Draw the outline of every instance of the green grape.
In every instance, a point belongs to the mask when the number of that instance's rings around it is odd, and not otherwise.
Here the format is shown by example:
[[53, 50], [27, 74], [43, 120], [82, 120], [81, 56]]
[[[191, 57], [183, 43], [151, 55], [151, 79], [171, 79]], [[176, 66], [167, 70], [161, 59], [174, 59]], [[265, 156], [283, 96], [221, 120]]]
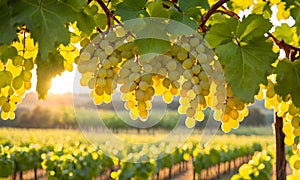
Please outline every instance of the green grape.
[[172, 82], [176, 81], [180, 79], [180, 75], [178, 71], [172, 71], [168, 73], [169, 78]]
[[195, 74], [199, 74], [201, 71], [201, 66], [197, 64], [198, 65], [194, 65], [192, 68], [192, 72]]
[[196, 76], [194, 76], [191, 81], [193, 81], [191, 82], [195, 85], [199, 83], [199, 78]]
[[148, 87], [148, 83], [145, 81], [140, 81], [139, 84], [139, 88], [144, 91], [146, 91]]
[[205, 47], [201, 44], [199, 44], [196, 48], [197, 53], [203, 53], [205, 51]]
[[90, 79], [88, 83], [88, 87], [91, 89], [94, 89], [96, 85], [96, 78], [91, 78], [93, 79]]
[[180, 46], [186, 51], [190, 51], [191, 47], [190, 44], [186, 43], [184, 43]]
[[16, 66], [21, 66], [23, 63], [24, 58], [22, 56], [18, 55], [14, 57], [16, 58], [13, 59], [13, 65]]
[[208, 58], [206, 54], [202, 53], [200, 54], [198, 54], [197, 59], [199, 62], [199, 63], [204, 64], [202, 63], [207, 63], [208, 62]]
[[20, 89], [23, 85], [23, 77], [22, 76], [18, 76], [16, 77], [15, 77], [12, 83], [12, 87], [16, 90]]
[[192, 47], [196, 47], [200, 42], [200, 40], [196, 37], [192, 38], [191, 38], [189, 43], [190, 43]]
[[97, 77], [100, 78], [105, 78], [107, 75], [107, 71], [105, 69], [101, 68], [97, 71]]
[[111, 64], [109, 60], [104, 60], [102, 63], [102, 68], [106, 70], [110, 68], [111, 66]]
[[106, 46], [104, 50], [105, 50], [105, 54], [110, 55], [114, 52], [114, 50], [112, 46]]
[[171, 61], [167, 63], [166, 66], [169, 71], [174, 71], [176, 69], [177, 65], [178, 64], [174, 61]]
[[80, 41], [80, 45], [83, 49], [84, 48], [90, 43], [90, 40], [87, 38], [84, 38], [84, 39]]
[[23, 70], [21, 74], [22, 74], [22, 77], [24, 81], [29, 82], [30, 81], [32, 77], [32, 73], [29, 71]]
[[185, 71], [184, 69], [183, 76], [185, 79], [191, 79], [193, 76], [193, 74], [191, 70], [190, 69], [186, 69]]
[[3, 96], [0, 96], [0, 106], [1, 106], [7, 101], [7, 97]]
[[194, 64], [194, 60], [190, 58], [188, 59], [186, 59], [183, 63], [182, 65], [184, 69], [191, 69], [192, 68]]
[[11, 111], [11, 104], [8, 102], [4, 102], [2, 106], [2, 111], [7, 113]]
[[0, 81], [0, 88], [3, 88], [11, 84], [12, 78], [13, 76], [11, 72], [7, 71], [0, 71], [0, 78], [1, 76]]
[[116, 28], [116, 33], [117, 37], [124, 37], [126, 34], [126, 32], [123, 27], [119, 26], [117, 27]]
[[79, 58], [79, 62], [89, 61], [91, 58], [91, 54], [88, 52], [86, 51], [82, 53], [81, 54]]
[[179, 52], [178, 50], [177, 56], [178, 60], [182, 61], [188, 58], [188, 54], [182, 50], [180, 50]]
[[293, 117], [291, 121], [291, 123], [294, 128], [298, 128], [300, 124], [300, 117]]
[[139, 89], [138, 89], [135, 94], [136, 100], [139, 101], [143, 101], [143, 100], [145, 96], [145, 92]]

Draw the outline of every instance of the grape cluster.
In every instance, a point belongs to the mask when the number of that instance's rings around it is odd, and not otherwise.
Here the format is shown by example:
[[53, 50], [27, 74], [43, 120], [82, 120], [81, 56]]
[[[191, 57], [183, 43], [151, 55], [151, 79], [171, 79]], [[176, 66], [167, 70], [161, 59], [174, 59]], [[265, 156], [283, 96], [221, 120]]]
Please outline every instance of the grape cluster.
[[79, 58], [78, 63], [78, 71], [83, 75], [80, 82], [82, 86], [87, 86], [92, 89], [91, 94], [96, 104], [101, 104], [104, 100], [105, 104], [111, 102], [112, 95], [117, 87], [115, 79], [117, 73], [118, 74], [120, 70], [119, 66], [123, 59], [128, 59], [133, 58], [136, 50], [131, 48], [132, 37], [121, 27], [117, 26], [116, 28], [112, 29], [105, 34], [101, 35], [95, 37], [91, 43], [88, 39], [83, 39], [80, 44], [84, 47]]
[[248, 107], [240, 99], [235, 96], [234, 95], [229, 85], [227, 85], [226, 90], [226, 95], [227, 97], [225, 105], [225, 110], [221, 118], [222, 124], [222, 128], [224, 132], [228, 132], [233, 128], [235, 129], [239, 127], [239, 122], [243, 120], [248, 114]]
[[96, 37], [91, 41], [85, 39], [81, 41], [81, 45], [85, 46], [81, 53], [78, 62], [78, 71], [82, 74], [81, 85], [88, 86], [91, 90], [91, 94], [96, 104], [109, 103], [119, 84], [121, 94], [121, 100], [126, 101], [124, 107], [130, 111], [130, 115], [132, 119], [137, 119], [146, 120], [150, 112], [152, 106], [151, 101], [155, 95], [162, 96], [166, 103], [171, 103], [174, 97], [180, 95], [180, 104], [178, 111], [182, 114], [187, 115], [186, 124], [189, 127], [194, 127], [196, 120], [200, 121], [204, 119], [204, 115], [202, 111], [209, 105], [218, 113], [223, 112], [225, 100], [225, 82], [221, 66], [216, 60], [212, 51], [204, 41], [202, 36], [198, 34], [187, 36], [183, 35], [171, 40], [171, 48], [163, 54], [139, 54], [139, 50], [135, 40], [134, 35], [126, 31], [122, 26], [116, 26], [111, 28], [105, 33]]
[[34, 67], [33, 60], [32, 58], [26, 59], [20, 55], [16, 55], [13, 59], [9, 59], [4, 65], [0, 60], [0, 89], [1, 87], [0, 95], [1, 117], [4, 120], [10, 119], [14, 119], [15, 115], [14, 111], [16, 110], [16, 105], [21, 102], [21, 95], [22, 97], [27, 89], [28, 91], [31, 87], [31, 81], [32, 75], [31, 71]]
[[[265, 107], [269, 109], [274, 109], [278, 117], [282, 117], [283, 121], [283, 131], [285, 135], [284, 142], [287, 146], [292, 146], [293, 155], [290, 157], [289, 162], [294, 172], [300, 170], [300, 140], [299, 142], [300, 136], [300, 108], [294, 105], [290, 95], [285, 96], [287, 97], [282, 97], [277, 94], [275, 90], [276, 80], [276, 76], [272, 75], [268, 77], [268, 85], [261, 85], [259, 95], [258, 93], [257, 98], [265, 98]], [[295, 179], [299, 178], [296, 173], [290, 176]]]

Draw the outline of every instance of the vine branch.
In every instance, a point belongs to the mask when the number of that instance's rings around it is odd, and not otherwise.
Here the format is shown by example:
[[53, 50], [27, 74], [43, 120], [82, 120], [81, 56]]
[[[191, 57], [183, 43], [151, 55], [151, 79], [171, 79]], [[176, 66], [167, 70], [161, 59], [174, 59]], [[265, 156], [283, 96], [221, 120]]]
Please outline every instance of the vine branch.
[[[121, 24], [121, 22], [116, 18], [114, 13], [108, 9], [107, 5], [105, 5], [105, 3], [101, 0], [96, 0], [96, 1], [101, 7], [105, 13], [107, 17], [107, 19], [108, 29], [111, 25], [111, 18], [118, 23]], [[93, 0], [89, 0], [88, 3], [89, 3]]]
[[271, 38], [280, 49], [284, 50], [286, 57], [287, 58], [291, 60], [292, 62], [295, 61], [295, 60], [300, 58], [300, 48], [298, 47], [296, 47], [286, 43], [284, 40], [278, 40], [273, 34], [269, 33], [267, 33], [268, 37]]
[[202, 16], [201, 23], [198, 28], [200, 30], [203, 32], [207, 31], [208, 29], [206, 25], [205, 24], [207, 21], [211, 16], [212, 15], [216, 12], [219, 7], [224, 6], [222, 5], [230, 0], [219, 0], [218, 2], [214, 4], [204, 16]]

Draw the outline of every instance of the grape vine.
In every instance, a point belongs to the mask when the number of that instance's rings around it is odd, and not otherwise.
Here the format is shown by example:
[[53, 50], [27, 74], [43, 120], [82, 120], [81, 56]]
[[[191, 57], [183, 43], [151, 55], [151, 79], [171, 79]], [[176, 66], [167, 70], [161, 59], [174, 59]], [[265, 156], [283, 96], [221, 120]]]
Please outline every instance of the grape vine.
[[[121, 99], [125, 101], [125, 108], [129, 110], [132, 119], [146, 120], [151, 110], [151, 99], [155, 96], [162, 96], [166, 103], [171, 102], [175, 96], [180, 96], [178, 112], [187, 116], [186, 123], [187, 127], [193, 127], [196, 120], [203, 120], [202, 110], [209, 106], [214, 109], [214, 118], [222, 122], [222, 129], [227, 132], [234, 128], [238, 128], [239, 124], [248, 113], [248, 106], [254, 102], [254, 97], [265, 100], [265, 106], [274, 109], [277, 117], [281, 117], [283, 121], [282, 131], [285, 135], [285, 143], [293, 147], [293, 177], [298, 179], [300, 158], [299, 151], [300, 67], [299, 63], [300, 55], [300, 17], [300, 1], [280, 0], [247, 0], [242, 2], [237, 0], [190, 0], [157, 0], [153, 1], [137, 0], [43, 0], [39, 1], [29, 0], [12, 1], [4, 0], [0, 2], [1, 15], [0, 36], [0, 103], [2, 119], [14, 119], [15, 111], [23, 96], [32, 86], [32, 75], [36, 70], [37, 78], [37, 91], [40, 99], [45, 99], [53, 77], [67, 70], [72, 72], [74, 63], [78, 65], [78, 71], [82, 74], [81, 85], [91, 88], [91, 96], [97, 104], [110, 102], [112, 96], [119, 87], [122, 94]], [[175, 21], [191, 28], [193, 33], [167, 25], [159, 27], [155, 24], [131, 24], [129, 32], [125, 22], [134, 19], [160, 18]], [[278, 21], [290, 18], [289, 23], [274, 24], [274, 16]], [[286, 58], [281, 58], [280, 49], [284, 51]], [[278, 11], [273, 11], [270, 7], [275, 7]], [[150, 39], [144, 34], [153, 35]], [[158, 34], [165, 38], [157, 39]], [[80, 45], [82, 50], [76, 49]]]

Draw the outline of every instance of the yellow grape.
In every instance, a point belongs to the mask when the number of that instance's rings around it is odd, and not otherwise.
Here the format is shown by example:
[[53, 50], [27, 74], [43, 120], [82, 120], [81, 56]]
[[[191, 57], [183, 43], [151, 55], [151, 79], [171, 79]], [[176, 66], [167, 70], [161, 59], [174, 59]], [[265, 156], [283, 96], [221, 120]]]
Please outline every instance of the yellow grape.
[[24, 61], [24, 65], [23, 65], [25, 69], [25, 70], [29, 71], [33, 69], [34, 67], [33, 60], [31, 59], [27, 59], [25, 60]]
[[15, 77], [12, 83], [12, 87], [16, 90], [20, 89], [23, 85], [23, 80], [22, 76], [18, 76], [16, 77]]
[[25, 82], [29, 82], [30, 81], [32, 77], [32, 73], [29, 71], [23, 70], [22, 73], [22, 77]]
[[13, 65], [16, 66], [22, 66], [24, 58], [22, 56], [18, 55], [14, 57], [16, 58], [13, 59]]
[[12, 111], [11, 110], [11, 104], [8, 102], [4, 102], [2, 106], [2, 111], [7, 113], [8, 112]]
[[166, 91], [163, 96], [164, 101], [168, 104], [170, 104], [172, 102], [173, 98], [173, 96], [170, 91]]
[[204, 120], [205, 115], [204, 114], [202, 111], [197, 111], [196, 114], [196, 119], [197, 121], [201, 121]]
[[196, 122], [194, 118], [192, 118], [188, 117], [185, 121], [185, 124], [187, 128], [193, 128], [196, 124]]

